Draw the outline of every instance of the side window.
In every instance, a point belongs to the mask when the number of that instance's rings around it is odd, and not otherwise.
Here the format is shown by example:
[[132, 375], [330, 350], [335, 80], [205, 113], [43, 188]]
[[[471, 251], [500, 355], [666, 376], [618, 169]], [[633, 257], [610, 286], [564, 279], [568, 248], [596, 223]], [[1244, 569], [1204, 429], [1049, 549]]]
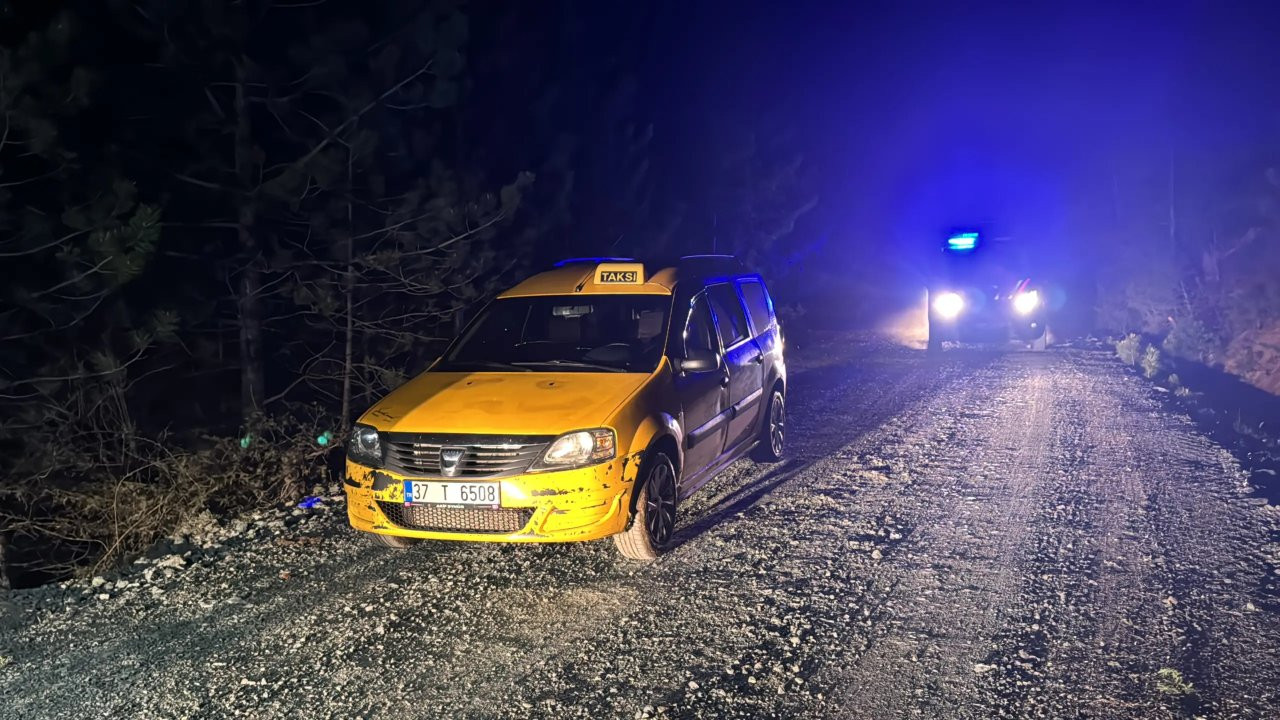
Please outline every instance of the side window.
[[750, 336], [745, 314], [737, 293], [731, 284], [721, 283], [709, 287], [707, 293], [710, 302], [715, 315], [721, 340], [726, 349]]
[[717, 354], [721, 351], [714, 335], [714, 324], [707, 303], [705, 295], [696, 298], [689, 315], [684, 331], [684, 342], [685, 354], [687, 358], [689, 350], [708, 350]]
[[773, 312], [771, 300], [762, 282], [755, 280], [747, 280], [740, 283], [740, 287], [755, 333], [759, 334], [763, 332], [769, 327], [773, 317]]

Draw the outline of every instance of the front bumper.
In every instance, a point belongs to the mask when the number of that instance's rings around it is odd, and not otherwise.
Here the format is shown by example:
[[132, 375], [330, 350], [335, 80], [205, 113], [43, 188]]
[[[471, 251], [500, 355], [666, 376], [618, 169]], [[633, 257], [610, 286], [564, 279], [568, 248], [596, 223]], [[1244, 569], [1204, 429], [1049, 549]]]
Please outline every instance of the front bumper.
[[931, 312], [929, 333], [939, 339], [963, 342], [998, 342], [1009, 340], [1028, 342], [1035, 340], [1043, 335], [1047, 328], [1044, 315], [1038, 312], [1027, 315], [1020, 315], [1012, 312], [990, 311], [970, 311], [953, 318], [942, 318]]
[[349, 522], [356, 530], [421, 539], [518, 543], [582, 541], [606, 537], [625, 529], [636, 468], [630, 458], [618, 458], [599, 465], [573, 470], [529, 474], [493, 479], [501, 484], [500, 509], [415, 506], [404, 505], [404, 480], [423, 480], [464, 482], [464, 478], [423, 478], [365, 466], [347, 460], [345, 483]]

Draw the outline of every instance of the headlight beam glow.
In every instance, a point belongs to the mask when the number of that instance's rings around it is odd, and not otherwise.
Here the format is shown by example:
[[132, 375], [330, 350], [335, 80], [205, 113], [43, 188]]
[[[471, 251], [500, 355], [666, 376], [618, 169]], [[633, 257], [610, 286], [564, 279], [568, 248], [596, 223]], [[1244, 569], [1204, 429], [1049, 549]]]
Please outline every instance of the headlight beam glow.
[[959, 315], [963, 309], [965, 304], [963, 297], [959, 294], [954, 292], [945, 292], [937, 295], [933, 300], [933, 310], [940, 317], [944, 319], [952, 319]]
[[1021, 315], [1027, 315], [1034, 311], [1040, 304], [1039, 293], [1035, 290], [1026, 290], [1016, 294], [1013, 299], [1013, 305], [1016, 312]]

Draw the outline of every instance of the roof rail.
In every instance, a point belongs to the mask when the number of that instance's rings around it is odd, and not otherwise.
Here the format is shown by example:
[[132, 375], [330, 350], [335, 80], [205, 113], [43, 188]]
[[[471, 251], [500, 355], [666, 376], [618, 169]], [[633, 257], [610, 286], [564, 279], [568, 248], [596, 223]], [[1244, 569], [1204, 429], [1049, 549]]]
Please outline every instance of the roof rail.
[[568, 258], [555, 263], [554, 267], [558, 268], [576, 264], [596, 264], [606, 262], [636, 262], [635, 258], [617, 257], [582, 257], [580, 258]]

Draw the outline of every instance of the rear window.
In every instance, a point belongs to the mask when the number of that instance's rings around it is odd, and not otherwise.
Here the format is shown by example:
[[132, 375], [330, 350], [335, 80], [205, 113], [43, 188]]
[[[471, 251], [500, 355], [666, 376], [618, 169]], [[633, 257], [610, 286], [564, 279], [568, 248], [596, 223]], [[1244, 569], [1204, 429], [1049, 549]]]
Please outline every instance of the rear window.
[[749, 337], [749, 332], [746, 316], [738, 296], [732, 285], [725, 283], [710, 286], [707, 292], [716, 320], [723, 347], [728, 348]]
[[757, 334], [763, 332], [769, 327], [773, 317], [772, 302], [762, 282], [755, 280], [747, 280], [740, 283], [741, 292], [751, 320], [752, 326]]

